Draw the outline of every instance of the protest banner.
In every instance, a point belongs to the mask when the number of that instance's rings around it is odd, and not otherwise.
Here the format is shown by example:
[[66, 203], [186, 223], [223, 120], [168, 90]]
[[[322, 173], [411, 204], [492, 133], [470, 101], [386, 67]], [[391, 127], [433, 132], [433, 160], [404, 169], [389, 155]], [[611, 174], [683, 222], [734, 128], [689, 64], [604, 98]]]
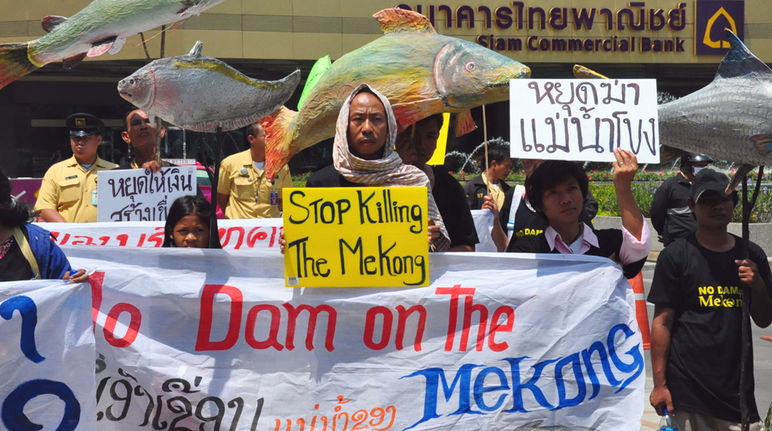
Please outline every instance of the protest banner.
[[0, 429], [9, 431], [38, 429], [67, 431], [96, 429], [95, 374], [95, 344], [92, 326], [90, 290], [88, 284], [73, 284], [62, 281], [37, 281], [0, 282], [0, 339], [4, 340], [0, 352], [0, 373], [2, 380], [0, 387], [1, 422]]
[[[78, 247], [69, 250], [73, 266], [99, 270], [92, 277], [93, 309], [85, 304], [83, 314], [96, 320], [95, 340], [84, 339], [96, 345], [96, 392], [82, 399], [82, 417], [96, 417], [96, 430], [169, 430], [173, 429], [294, 431], [301, 430], [484, 430], [553, 429], [571, 425], [572, 429], [639, 430], [645, 377], [643, 350], [633, 308], [633, 294], [619, 267], [607, 259], [588, 256], [466, 253], [432, 253], [430, 287], [339, 289], [285, 289], [281, 256], [270, 251], [236, 251], [203, 249], [130, 249]], [[0, 372], [25, 374], [32, 361], [0, 361]], [[74, 373], [74, 364], [57, 369], [52, 381]], [[40, 318], [79, 314], [48, 309]], [[66, 340], [64, 351], [75, 347]], [[95, 407], [84, 402], [97, 399]]]
[[14, 196], [17, 201], [25, 203], [33, 207], [37, 200], [39, 190], [42, 182], [42, 178], [10, 178], [11, 186], [11, 195]]
[[283, 216], [286, 241], [284, 267], [287, 286], [319, 287], [404, 286], [428, 286], [428, 234], [427, 191], [425, 187], [340, 187], [336, 188], [283, 188]]
[[[164, 228], [165, 223], [161, 221], [146, 221], [148, 222], [96, 223], [35, 223], [53, 234], [58, 245], [63, 248], [82, 247], [160, 248], [163, 242]], [[282, 220], [278, 218], [267, 219], [228, 219], [218, 220], [219, 236], [223, 248], [237, 250], [242, 249], [265, 248], [275, 249], [278, 254], [278, 241], [282, 226]]]
[[629, 80], [615, 79], [592, 79], [588, 80], [572, 79], [519, 79], [510, 81], [510, 153], [513, 158], [594, 161], [614, 161], [613, 149], [620, 148], [633, 152], [637, 157], [639, 163], [659, 163], [659, 137], [656, 86], [656, 80], [650, 79]]
[[98, 176], [97, 190], [98, 202], [98, 222], [150, 221], [165, 220], [168, 209], [177, 198], [187, 195], [196, 195], [196, 166], [185, 166], [183, 167], [163, 167], [158, 173], [147, 169], [113, 170], [99, 171]]

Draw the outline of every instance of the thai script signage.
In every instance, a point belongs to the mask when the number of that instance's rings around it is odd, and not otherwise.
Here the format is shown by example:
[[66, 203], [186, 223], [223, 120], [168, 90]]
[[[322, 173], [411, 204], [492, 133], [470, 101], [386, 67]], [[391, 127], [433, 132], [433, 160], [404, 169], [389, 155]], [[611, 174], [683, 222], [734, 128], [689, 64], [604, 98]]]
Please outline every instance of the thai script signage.
[[287, 286], [322, 287], [401, 286], [426, 286], [429, 281], [427, 217], [427, 191], [425, 187], [348, 187], [344, 188], [283, 188], [283, 212], [286, 244], [285, 253], [285, 277]]
[[[451, 32], [455, 29], [473, 31], [475, 42], [496, 51], [523, 52], [581, 53], [585, 54], [612, 53], [688, 54], [693, 52], [691, 48], [693, 33], [687, 29], [687, 23], [692, 21], [696, 9], [697, 37], [695, 43], [698, 54], [705, 54], [707, 49], [719, 49], [714, 54], [726, 52], [722, 48], [713, 46], [723, 40], [723, 27], [731, 27], [742, 38], [744, 2], [740, 0], [693, 0], [697, 3], [683, 1], [665, 2], [640, 1], [610, 2], [608, 7], [569, 7], [560, 1], [548, 6], [541, 2], [514, 1], [474, 5], [464, 4], [456, 6], [428, 3], [401, 3], [398, 7], [422, 13], [442, 32]], [[614, 3], [625, 6], [615, 8]]]
[[168, 209], [177, 198], [187, 195], [196, 195], [196, 178], [194, 165], [184, 167], [164, 167], [158, 172], [142, 169], [99, 171], [98, 176], [98, 221], [102, 222], [143, 221], [165, 220]]
[[616, 147], [634, 152], [640, 163], [659, 163], [659, 139], [655, 80], [569, 79], [510, 80], [510, 153], [515, 158], [605, 161], [615, 160], [612, 152]]

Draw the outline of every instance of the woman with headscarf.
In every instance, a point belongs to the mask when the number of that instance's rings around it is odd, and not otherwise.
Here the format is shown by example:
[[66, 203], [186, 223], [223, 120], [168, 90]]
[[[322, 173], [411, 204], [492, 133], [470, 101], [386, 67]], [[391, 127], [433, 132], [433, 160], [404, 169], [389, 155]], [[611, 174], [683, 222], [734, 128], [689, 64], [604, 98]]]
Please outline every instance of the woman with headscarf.
[[333, 164], [316, 172], [309, 177], [306, 186], [311, 187], [386, 186], [408, 186], [427, 187], [428, 199], [430, 250], [435, 251], [443, 251], [449, 248], [449, 237], [431, 192], [429, 179], [424, 172], [413, 166], [404, 164], [394, 148], [398, 130], [395, 116], [387, 98], [366, 84], [361, 84], [351, 94], [343, 104], [337, 120], [333, 151]]
[[34, 217], [28, 206], [15, 200], [11, 195], [11, 187], [9, 179], [4, 173], [0, 171], [0, 281], [16, 281], [34, 279], [62, 279], [74, 282], [81, 282], [89, 280], [85, 270], [72, 271], [69, 262], [62, 251], [51, 238], [50, 232], [28, 222]]

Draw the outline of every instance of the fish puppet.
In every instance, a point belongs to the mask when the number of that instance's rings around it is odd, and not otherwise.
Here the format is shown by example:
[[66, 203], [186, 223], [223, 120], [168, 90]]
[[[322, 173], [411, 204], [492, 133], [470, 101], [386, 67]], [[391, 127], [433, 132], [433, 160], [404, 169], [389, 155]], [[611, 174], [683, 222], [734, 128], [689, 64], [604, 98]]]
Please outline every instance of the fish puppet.
[[127, 38], [136, 34], [189, 18], [224, 1], [222, 0], [94, 0], [70, 18], [58, 16], [47, 16], [42, 19], [42, 27], [48, 34], [26, 43], [0, 44], [0, 89], [19, 78], [49, 63], [61, 60], [68, 69], [87, 57], [96, 57], [105, 53], [116, 54], [121, 50]]
[[292, 156], [302, 150], [334, 135], [337, 116], [346, 97], [361, 83], [367, 83], [385, 95], [391, 103], [401, 131], [427, 116], [443, 112], [460, 113], [457, 117], [456, 133], [460, 135], [475, 128], [469, 109], [476, 106], [507, 100], [509, 79], [530, 77], [530, 69], [522, 64], [472, 42], [438, 34], [426, 17], [411, 11], [400, 9], [385, 9], [373, 15], [381, 25], [384, 35], [369, 43], [344, 55], [332, 64], [310, 90], [299, 113], [283, 107], [261, 121], [266, 130], [266, 169], [268, 177], [273, 177]]
[[300, 71], [296, 70], [282, 79], [275, 81], [262, 81], [249, 78], [220, 60], [202, 56], [202, 43], [197, 41], [189, 54], [159, 59], [147, 64], [119, 82], [117, 87], [119, 95], [152, 117], [158, 117], [172, 124], [185, 129], [202, 132], [229, 131], [249, 125], [273, 112], [291, 97], [300, 80]]
[[713, 81], [701, 89], [681, 98], [658, 106], [660, 140], [662, 145], [673, 147], [689, 152], [707, 154], [715, 158], [743, 163], [733, 178], [730, 190], [734, 188], [750, 170], [759, 165], [772, 165], [772, 70], [752, 53], [747, 48], [735, 34], [726, 29], [726, 36], [731, 48], [721, 62]]

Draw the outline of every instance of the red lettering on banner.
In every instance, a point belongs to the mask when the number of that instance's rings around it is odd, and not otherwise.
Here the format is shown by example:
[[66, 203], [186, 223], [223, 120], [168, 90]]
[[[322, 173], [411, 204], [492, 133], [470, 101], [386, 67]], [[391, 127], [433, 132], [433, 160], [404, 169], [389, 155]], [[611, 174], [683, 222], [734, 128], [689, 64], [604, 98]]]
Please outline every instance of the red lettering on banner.
[[[497, 343], [495, 340], [495, 334], [498, 332], [511, 332], [514, 324], [515, 312], [513, 308], [508, 306], [502, 306], [496, 309], [491, 319], [491, 325], [488, 337], [488, 344], [492, 351], [498, 352], [506, 350], [509, 346], [507, 342]], [[506, 315], [506, 324], [501, 324], [498, 323], [502, 315]]]
[[126, 246], [129, 237], [128, 234], [119, 234], [121, 235], [117, 235], [116, 238], [119, 242], [119, 246], [124, 247]]
[[396, 307], [398, 314], [398, 321], [397, 332], [395, 338], [395, 343], [397, 350], [402, 350], [403, 346], [404, 334], [407, 320], [414, 312], [419, 314], [419, 320], [416, 326], [416, 334], [414, 342], [414, 351], [421, 351], [421, 343], [426, 323], [427, 313], [426, 308], [420, 305], [415, 305], [407, 309], [404, 306], [400, 305]]
[[243, 242], [244, 237], [245, 233], [245, 229], [240, 226], [233, 226], [235, 227], [223, 228], [218, 229], [218, 234], [221, 239], [221, 244], [223, 248], [227, 247], [231, 240], [231, 236], [237, 233], [238, 235], [234, 249], [240, 249]]
[[[232, 347], [237, 341], [240, 329], [242, 310], [243, 296], [241, 292], [238, 288], [232, 286], [208, 284], [204, 286], [201, 297], [200, 319], [195, 349], [196, 351], [213, 350], [226, 350]], [[222, 341], [210, 341], [213, 317], [214, 297], [219, 293], [230, 296], [231, 301], [228, 328], [226, 336]]]
[[[117, 303], [109, 312], [104, 326], [103, 333], [106, 340], [111, 346], [122, 348], [131, 345], [136, 338], [141, 324], [141, 312], [134, 306], [127, 303]], [[122, 338], [115, 338], [114, 333], [118, 319], [123, 312], [128, 312], [130, 315], [130, 322], [127, 330]]]
[[[452, 287], [441, 287], [436, 289], [435, 293], [441, 295], [451, 295], [449, 314], [448, 329], [445, 347], [445, 351], [451, 351], [454, 345], [456, 328], [456, 323], [458, 319], [459, 301], [460, 296], [465, 296], [464, 300], [463, 321], [459, 346], [459, 351], [466, 351], [472, 322], [472, 313], [479, 313], [479, 321], [475, 349], [479, 351], [483, 349], [487, 328], [490, 328], [488, 334], [488, 347], [494, 351], [503, 351], [509, 346], [506, 342], [498, 343], [494, 340], [497, 332], [511, 331], [514, 325], [514, 309], [504, 305], [495, 310], [489, 325], [488, 320], [489, 311], [486, 306], [473, 303], [473, 298], [476, 288], [461, 288], [461, 284]], [[508, 320], [503, 324], [497, 323], [504, 314]]]
[[[260, 304], [251, 308], [247, 316], [245, 332], [245, 337], [248, 344], [255, 349], [265, 349], [273, 347], [278, 351], [282, 351], [283, 347], [278, 341], [278, 334], [281, 322], [281, 312], [279, 308], [272, 305]], [[264, 310], [270, 312], [271, 316], [271, 320], [268, 337], [262, 341], [258, 341], [255, 337], [255, 329], [256, 319], [259, 312]]]
[[78, 235], [73, 238], [77, 238], [72, 241], [71, 245], [96, 245], [92, 237], [83, 235]]
[[451, 351], [453, 347], [455, 334], [458, 309], [458, 300], [460, 295], [473, 295], [477, 289], [473, 288], [461, 288], [460, 283], [451, 287], [440, 287], [435, 290], [435, 294], [442, 295], [451, 295], [449, 315], [448, 328], [445, 349], [447, 351]]
[[[386, 347], [389, 343], [393, 319], [391, 310], [383, 306], [376, 306], [369, 309], [366, 314], [365, 330], [363, 336], [364, 344], [369, 348], [375, 350], [381, 350]], [[378, 315], [382, 316], [383, 321], [381, 329], [380, 342], [376, 343], [373, 339], [375, 329], [375, 321]]]
[[316, 307], [312, 307], [308, 305], [302, 304], [296, 307], [288, 303], [282, 304], [289, 313], [287, 326], [285, 347], [289, 350], [294, 350], [294, 342], [295, 328], [298, 315], [303, 311], [308, 311], [309, 315], [307, 332], [305, 345], [308, 351], [314, 350], [313, 337], [316, 329], [317, 317], [320, 312], [325, 311], [328, 315], [328, 321], [325, 339], [325, 347], [329, 352], [334, 350], [333, 340], [335, 332], [337, 317], [337, 313], [335, 309], [327, 305], [320, 305]]
[[156, 227], [156, 232], [148, 237], [148, 242], [153, 242], [155, 243], [154, 247], [157, 248], [161, 247], [163, 243], [164, 237], [164, 228], [165, 227], [161, 226], [160, 227]]
[[89, 283], [91, 288], [92, 300], [92, 313], [93, 328], [94, 332], [98, 316], [101, 306], [103, 297], [102, 288], [104, 281], [105, 273], [100, 271], [101, 272], [95, 272], [89, 276]]

